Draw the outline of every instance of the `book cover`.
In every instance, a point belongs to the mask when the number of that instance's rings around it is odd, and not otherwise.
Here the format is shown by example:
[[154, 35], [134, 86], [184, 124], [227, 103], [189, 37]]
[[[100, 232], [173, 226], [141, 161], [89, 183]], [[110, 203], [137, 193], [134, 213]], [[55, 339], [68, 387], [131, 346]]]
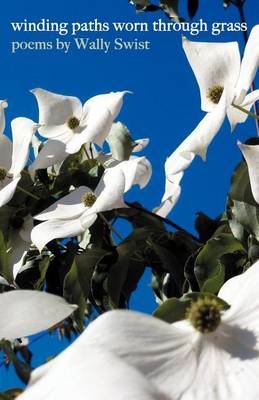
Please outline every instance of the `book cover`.
[[[186, 318], [187, 308], [205, 298], [202, 293], [209, 293], [209, 307], [220, 314], [227, 309], [228, 297], [223, 297], [224, 305], [215, 299], [224, 283], [247, 270], [258, 258], [258, 165], [256, 149], [259, 132], [257, 99], [259, 83], [256, 75], [259, 62], [258, 0], [220, 0], [209, 2], [194, 0], [135, 0], [75, 1], [46, 0], [41, 3], [15, 0], [5, 3], [0, 15], [0, 46], [1, 64], [0, 87], [0, 181], [0, 288], [0, 315], [3, 320], [0, 385], [3, 399], [14, 399], [26, 386], [33, 370], [68, 347], [98, 315], [117, 309], [128, 309], [141, 312], [170, 323]], [[139, 381], [126, 369], [127, 359], [114, 362], [114, 377], [107, 378], [107, 398], [120, 399], [130, 398], [165, 399], [206, 398], [203, 389], [190, 389], [190, 398], [184, 395], [186, 388], [175, 390], [161, 380], [152, 379], [152, 366], [147, 377], [140, 367], [141, 377], [154, 384], [154, 390], [147, 391], [141, 381], [132, 395], [129, 387]], [[56, 387], [45, 393], [44, 388], [53, 384], [50, 367], [39, 388], [35, 382], [18, 399], [71, 397], [73, 389], [58, 377]], [[91, 399], [98, 400], [104, 394], [81, 382], [80, 368], [65, 379], [72, 380], [78, 377], [76, 399], [82, 399], [89, 388]], [[90, 366], [84, 367], [93, 383], [98, 372], [97, 356], [93, 353]], [[100, 383], [114, 360], [103, 357]], [[225, 400], [224, 388], [208, 394], [209, 399]], [[257, 382], [248, 399], [255, 399], [259, 391]], [[189, 319], [198, 331], [194, 309]], [[103, 346], [116, 356], [116, 349], [104, 342]], [[34, 291], [54, 297], [34, 298]], [[174, 384], [182, 373], [173, 370]], [[115, 382], [121, 380], [127, 386], [115, 388]], [[1, 296], [17, 293], [17, 300]], [[239, 399], [230, 383], [232, 399]], [[205, 374], [205, 381], [210, 383], [213, 377]], [[66, 366], [66, 358], [60, 358], [60, 365]], [[54, 365], [54, 374], [63, 367]], [[238, 372], [230, 378], [238, 382]], [[214, 329], [215, 319], [207, 329]], [[89, 344], [95, 342], [89, 333]], [[233, 358], [240, 356], [235, 348]]]

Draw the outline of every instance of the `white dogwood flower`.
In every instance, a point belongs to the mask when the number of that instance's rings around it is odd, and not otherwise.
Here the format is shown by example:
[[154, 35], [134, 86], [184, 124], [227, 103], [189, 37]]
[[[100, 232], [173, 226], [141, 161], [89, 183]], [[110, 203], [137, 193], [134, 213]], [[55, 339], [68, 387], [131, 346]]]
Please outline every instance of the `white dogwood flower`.
[[79, 99], [75, 97], [59, 95], [39, 88], [31, 90], [37, 99], [39, 110], [39, 123], [43, 126], [38, 130], [42, 136], [50, 140], [45, 145], [45, 152], [51, 153], [53, 144], [51, 140], [57, 140], [65, 145], [65, 153], [61, 144], [59, 159], [61, 153], [73, 154], [80, 150], [83, 144], [92, 142], [101, 146], [106, 138], [111, 128], [113, 122], [120, 112], [123, 102], [123, 98], [127, 91], [119, 92], [113, 92], [96, 96], [91, 98], [83, 105]]
[[256, 25], [252, 30], [247, 43], [242, 61], [240, 61], [240, 54], [237, 42], [219, 43], [193, 42], [183, 38], [183, 47], [200, 89], [201, 103], [202, 111], [211, 112], [219, 102], [224, 90], [226, 97], [226, 111], [232, 130], [240, 123], [244, 122], [247, 118], [247, 114], [233, 107], [232, 103], [247, 109], [251, 108], [255, 101], [259, 99], [259, 90], [247, 94], [257, 71], [259, 63], [259, 25]]
[[160, 216], [165, 217], [169, 214], [174, 206], [177, 202], [181, 193], [181, 188], [180, 183], [183, 177], [185, 169], [187, 169], [197, 154], [206, 162], [207, 149], [217, 133], [225, 117], [225, 109], [226, 100], [225, 98], [225, 93], [221, 98], [219, 104], [209, 113], [207, 113], [203, 119], [194, 130], [181, 144], [167, 159], [165, 165], [165, 191], [160, 206], [153, 210]]
[[208, 147], [211, 142], [220, 129], [227, 114], [232, 131], [238, 123], [245, 122], [248, 115], [232, 106], [233, 102], [237, 105], [248, 110], [251, 108], [255, 101], [259, 99], [259, 89], [247, 95], [247, 93], [256, 73], [259, 61], [259, 25], [256, 25], [252, 30], [247, 43], [242, 61], [240, 64], [240, 55], [237, 42], [219, 43], [193, 42], [183, 38], [183, 47], [189, 62], [197, 80], [199, 86], [201, 98], [201, 106], [202, 110], [208, 112], [196, 128], [182, 143], [165, 162], [165, 173], [166, 183], [165, 192], [160, 205], [154, 211], [159, 215], [165, 217], [169, 214], [178, 200], [181, 193], [181, 188], [180, 183], [183, 176], [184, 170], [188, 168], [196, 155], [200, 155], [205, 162]]
[[[245, 273], [231, 279], [225, 283], [219, 293], [219, 297], [232, 306], [224, 312], [216, 300], [208, 297], [192, 302], [187, 314], [189, 319], [171, 324], [166, 323], [156, 318], [139, 313], [119, 310], [108, 312], [96, 319], [74, 343], [54, 360], [33, 372], [29, 387], [19, 399], [28, 400], [36, 398], [39, 400], [47, 398], [51, 400], [60, 397], [68, 399], [70, 394], [81, 400], [87, 391], [87, 381], [93, 398], [122, 399], [131, 399], [118, 390], [124, 390], [117, 386], [117, 397], [112, 397], [115, 390], [113, 386], [99, 385], [100, 370], [103, 378], [112, 371], [112, 377], [121, 377], [120, 370], [125, 364], [142, 376], [143, 381], [127, 379], [126, 370], [122, 380], [126, 387], [133, 385], [144, 391], [147, 399], [152, 398], [148, 396], [147, 382], [161, 394], [157, 399], [178, 400], [223, 400], [227, 399], [242, 400], [246, 397], [250, 400], [257, 400], [259, 395], [259, 310], [258, 290], [259, 280], [259, 261]], [[116, 360], [108, 366], [101, 367], [101, 355], [110, 354]], [[89, 380], [84, 368], [89, 358], [96, 367]], [[77, 376], [77, 386], [68, 378], [64, 380], [64, 376], [71, 366], [74, 370], [73, 376]], [[116, 364], [117, 357], [123, 364]]]
[[15, 119], [11, 122], [13, 142], [10, 141], [6, 136], [2, 135], [0, 137], [0, 207], [4, 205], [10, 201], [14, 194], [21, 176], [20, 173], [26, 165], [29, 155], [29, 148], [32, 137], [37, 130], [39, 126], [29, 119], [20, 117]]
[[85, 186], [81, 186], [66, 196], [56, 202], [34, 218], [41, 221], [46, 221], [33, 228], [31, 235], [32, 241], [40, 251], [50, 241], [57, 238], [66, 238], [80, 235], [94, 223], [99, 213], [117, 208], [123, 208], [127, 207], [123, 200], [123, 196], [134, 184], [138, 184], [142, 188], [147, 184], [151, 176], [151, 167], [149, 162], [143, 157], [119, 163], [117, 166], [106, 169], [99, 183], [94, 191]]
[[60, 322], [73, 313], [77, 306], [69, 304], [62, 298], [51, 294], [34, 290], [14, 290], [0, 294], [0, 317], [1, 321], [0, 332], [0, 339], [12, 340], [37, 333], [47, 329]]

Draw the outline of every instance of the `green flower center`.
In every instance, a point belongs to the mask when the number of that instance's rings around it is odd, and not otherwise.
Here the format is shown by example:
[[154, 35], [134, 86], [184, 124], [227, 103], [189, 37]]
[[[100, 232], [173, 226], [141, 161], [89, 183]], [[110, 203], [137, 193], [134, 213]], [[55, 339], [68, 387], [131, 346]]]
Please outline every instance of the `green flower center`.
[[217, 329], [221, 321], [221, 313], [223, 309], [221, 305], [216, 301], [218, 300], [206, 297], [198, 300], [192, 303], [190, 308], [187, 311], [187, 317], [195, 329], [204, 334], [213, 332]]
[[215, 104], [218, 104], [221, 98], [222, 94], [224, 90], [224, 88], [223, 87], [219, 85], [216, 85], [208, 89], [207, 97]]
[[79, 118], [74, 117], [70, 117], [67, 121], [67, 127], [68, 125], [69, 129], [74, 130], [79, 127], [80, 123], [81, 122], [77, 119]]
[[93, 206], [93, 205], [97, 199], [96, 195], [94, 193], [88, 192], [89, 193], [85, 193], [82, 198], [82, 201], [85, 207], [89, 207]]
[[0, 168], [0, 181], [2, 181], [6, 178], [7, 174], [7, 170], [5, 168], [1, 167]]

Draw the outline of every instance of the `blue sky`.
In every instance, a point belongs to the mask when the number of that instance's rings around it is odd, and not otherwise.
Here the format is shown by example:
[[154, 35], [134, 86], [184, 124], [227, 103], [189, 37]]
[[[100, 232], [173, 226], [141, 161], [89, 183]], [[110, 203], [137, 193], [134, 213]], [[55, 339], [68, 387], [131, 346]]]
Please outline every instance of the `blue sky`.
[[[164, 179], [163, 170], [165, 160], [185, 137], [192, 131], [204, 115], [200, 110], [200, 101], [198, 87], [181, 46], [181, 34], [173, 32], [144, 32], [114, 33], [114, 31], [98, 33], [81, 32], [80, 37], [101, 38], [112, 40], [116, 37], [121, 37], [126, 40], [149, 40], [152, 48], [148, 51], [113, 51], [106, 54], [100, 51], [90, 52], [79, 51], [74, 48], [66, 54], [60, 51], [19, 51], [15, 54], [11, 54], [11, 41], [55, 41], [58, 33], [18, 33], [12, 31], [10, 23], [16, 21], [38, 21], [44, 18], [53, 21], [82, 22], [97, 19], [101, 22], [128, 21], [151, 22], [160, 18], [168, 22], [162, 13], [144, 13], [136, 15], [133, 6], [126, 0], [106, 0], [95, 2], [91, 0], [76, 0], [72, 3], [66, 0], [46, 0], [42, 3], [29, 0], [16, 2], [5, 2], [5, 7], [1, 9], [0, 24], [0, 51], [1, 57], [0, 98], [7, 98], [9, 103], [7, 111], [7, 134], [10, 134], [9, 123], [13, 117], [24, 116], [37, 120], [38, 114], [36, 102], [29, 90], [36, 87], [41, 87], [58, 93], [76, 96], [83, 101], [96, 94], [120, 90], [129, 90], [134, 93], [125, 97], [125, 104], [118, 119], [126, 124], [135, 138], [149, 137], [152, 141], [144, 153], [152, 163], [154, 171], [152, 180], [148, 187], [142, 191], [135, 189], [128, 195], [128, 200], [137, 200], [150, 209], [158, 205], [164, 189]], [[181, 199], [169, 217], [192, 232], [196, 211], [202, 211], [214, 218], [224, 209], [231, 174], [234, 167], [242, 157], [236, 144], [237, 139], [242, 141], [255, 134], [254, 122], [250, 119], [246, 125], [238, 127], [234, 134], [231, 135], [227, 121], [209, 148], [207, 162], [196, 159], [184, 176]], [[224, 11], [221, 0], [210, 2], [203, 0], [195, 20], [202, 18], [210, 26], [212, 22], [239, 22], [238, 11], [233, 6]], [[146, 275], [132, 304], [132, 308], [150, 313], [155, 306], [147, 286], [148, 278]], [[64, 344], [48, 338], [34, 344], [32, 349], [40, 353], [40, 357], [35, 357], [34, 366], [50, 355], [57, 353]], [[212, 36], [210, 32], [204, 32], [191, 38], [202, 41], [239, 41], [241, 50], [244, 46], [241, 33], [225, 32], [218, 36]], [[259, 8], [259, 1], [247, 0], [245, 8], [249, 30], [258, 22]], [[0, 368], [0, 390], [12, 386], [20, 384], [11, 372], [6, 373], [4, 368]], [[187, 2], [181, 1], [182, 15], [186, 16], [185, 6]], [[68, 41], [73, 40], [68, 36], [62, 39]]]

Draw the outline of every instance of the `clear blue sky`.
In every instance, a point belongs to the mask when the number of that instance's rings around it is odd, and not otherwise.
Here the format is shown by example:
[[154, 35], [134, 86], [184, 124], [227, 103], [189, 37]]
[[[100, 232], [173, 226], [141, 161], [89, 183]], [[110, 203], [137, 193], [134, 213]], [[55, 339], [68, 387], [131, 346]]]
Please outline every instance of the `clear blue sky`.
[[[151, 21], [160, 18], [168, 22], [162, 13], [143, 13], [136, 16], [133, 6], [126, 0], [105, 0], [101, 1], [83, 0], [45, 0], [41, 3], [31, 0], [17, 1], [7, 1], [1, 9], [0, 22], [0, 53], [1, 57], [0, 98], [8, 98], [7, 121], [18, 116], [26, 116], [37, 121], [38, 115], [36, 103], [29, 90], [35, 87], [41, 87], [58, 93], [77, 96], [83, 101], [96, 94], [126, 89], [131, 90], [134, 94], [125, 98], [124, 107], [118, 119], [127, 125], [135, 138], [149, 137], [151, 142], [145, 153], [152, 163], [154, 169], [153, 178], [148, 187], [143, 191], [135, 190], [128, 195], [128, 199], [140, 201], [144, 206], [151, 209], [159, 204], [164, 188], [164, 161], [184, 138], [194, 129], [202, 117], [198, 87], [181, 47], [181, 36], [177, 33], [156, 33], [152, 32], [134, 33], [81, 33], [81, 37], [103, 38], [109, 40], [119, 37], [129, 40], [139, 39], [151, 41], [151, 50], [140, 52], [80, 52], [73, 50], [66, 54], [55, 51], [27, 51], [11, 54], [11, 41], [51, 41], [56, 39], [57, 33], [20, 34], [14, 33], [10, 26], [10, 22], [24, 20], [37, 21], [44, 17], [57, 21], [89, 21], [98, 18], [100, 22], [127, 21]], [[212, 217], [216, 217], [224, 209], [231, 173], [241, 157], [236, 144], [237, 139], [242, 141], [255, 134], [254, 121], [250, 121], [244, 126], [239, 127], [232, 136], [226, 122], [209, 149], [207, 164], [197, 158], [184, 176], [182, 195], [179, 202], [170, 216], [174, 221], [192, 232], [196, 212], [201, 210]], [[237, 11], [233, 6], [224, 11], [221, 0], [208, 1], [200, 0], [201, 6], [194, 20], [202, 18], [210, 25], [213, 21], [234, 22], [240, 21]], [[53, 355], [64, 345], [47, 337], [31, 347], [40, 354], [40, 358], [35, 356], [34, 366], [45, 359], [48, 355]], [[154, 303], [146, 287], [148, 282], [142, 282], [137, 295], [132, 303], [132, 308], [148, 312], [154, 308]], [[203, 41], [239, 41], [241, 49], [243, 49], [242, 33], [223, 33], [219, 36], [212, 36], [210, 32], [200, 34], [192, 39]], [[245, 8], [249, 29], [258, 22], [259, 2], [254, 0], [247, 0]], [[6, 373], [4, 368], [0, 368], [0, 390], [19, 384], [12, 372]], [[180, 1], [184, 17], [186, 1]], [[72, 39], [68, 36], [63, 39], [68, 41]]]

